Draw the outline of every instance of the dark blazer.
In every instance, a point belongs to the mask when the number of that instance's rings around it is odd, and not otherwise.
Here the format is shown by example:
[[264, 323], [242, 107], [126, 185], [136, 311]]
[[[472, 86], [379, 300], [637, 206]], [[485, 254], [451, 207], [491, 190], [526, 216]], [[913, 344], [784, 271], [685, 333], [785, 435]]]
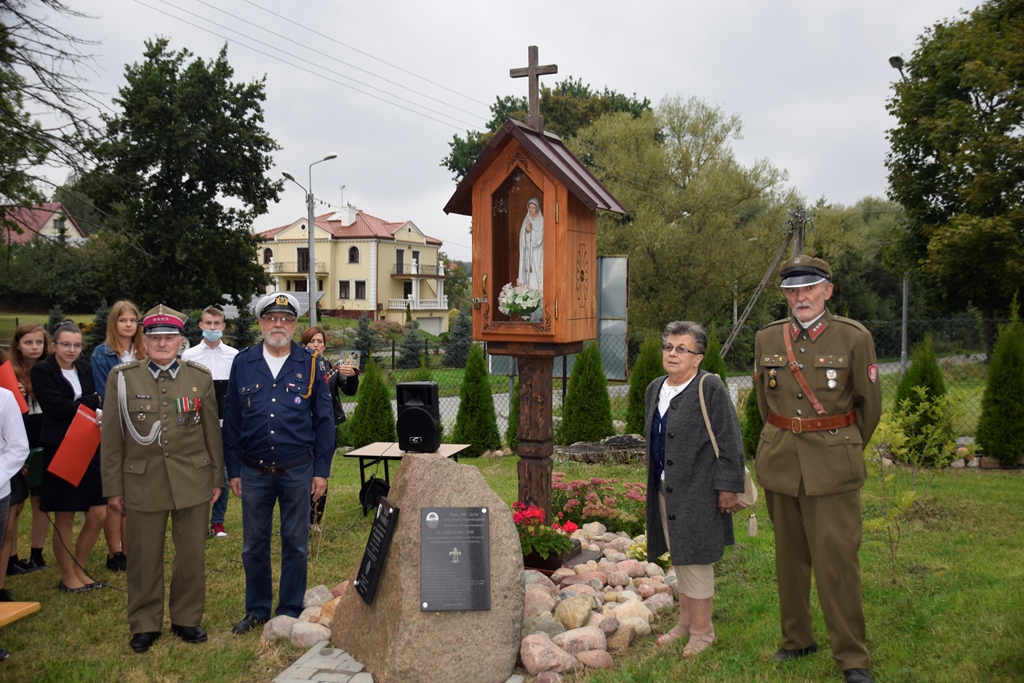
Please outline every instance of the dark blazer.
[[44, 445], [59, 446], [76, 415], [79, 405], [84, 405], [94, 410], [100, 406], [100, 397], [96, 391], [90, 363], [81, 359], [75, 361], [74, 366], [77, 371], [82, 388], [82, 397], [75, 401], [72, 388], [65, 379], [54, 355], [50, 356], [34, 364], [30, 371], [33, 389], [43, 413], [40, 442]]

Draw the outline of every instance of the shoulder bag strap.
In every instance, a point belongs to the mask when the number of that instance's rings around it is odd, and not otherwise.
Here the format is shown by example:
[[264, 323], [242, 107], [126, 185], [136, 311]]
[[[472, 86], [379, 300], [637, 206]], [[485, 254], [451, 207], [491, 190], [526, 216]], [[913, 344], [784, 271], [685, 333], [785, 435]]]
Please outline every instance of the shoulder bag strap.
[[824, 416], [828, 414], [807, 383], [797, 362], [793, 350], [791, 336], [789, 332], [789, 324], [781, 326], [785, 346], [789, 361], [789, 366], [798, 384], [816, 412], [820, 416]]
[[703, 392], [703, 384], [708, 374], [704, 374], [701, 378], [698, 385], [698, 391], [700, 404], [703, 418], [717, 459], [720, 453], [716, 438], [711, 425]]

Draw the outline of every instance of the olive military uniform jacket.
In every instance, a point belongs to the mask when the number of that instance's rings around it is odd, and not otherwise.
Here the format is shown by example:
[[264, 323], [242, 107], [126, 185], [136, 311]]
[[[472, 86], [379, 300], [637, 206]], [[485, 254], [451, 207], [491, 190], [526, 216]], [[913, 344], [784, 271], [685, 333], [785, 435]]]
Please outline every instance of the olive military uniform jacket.
[[[213, 381], [209, 369], [190, 361], [176, 362], [177, 372], [173, 378], [166, 370], [154, 378], [148, 360], [143, 359], [116, 366], [110, 372], [107, 382], [101, 446], [103, 489], [105, 496], [125, 495], [125, 509], [149, 512], [182, 509], [209, 502], [213, 489], [223, 487], [223, 448]], [[143, 438], [149, 435], [157, 421], [160, 425], [158, 438], [148, 445], [141, 445], [126, 426], [130, 423]], [[124, 399], [118, 394], [118, 380], [122, 375], [124, 379]], [[195, 411], [195, 399], [201, 402]]]
[[[882, 399], [874, 346], [870, 332], [857, 321], [832, 315], [827, 310], [807, 331], [793, 318], [774, 322], [758, 332], [755, 341], [755, 386], [760, 414], [765, 422], [756, 456], [756, 474], [758, 482], [764, 489], [796, 497], [802, 480], [806, 495], [827, 495], [859, 489], [867, 478], [863, 452], [880, 419]], [[857, 423], [835, 430], [797, 433], [768, 423], [768, 411], [784, 417], [809, 419], [819, 417], [798, 384], [789, 364], [783, 333], [792, 341], [793, 352], [807, 383], [830, 418], [854, 411]]]

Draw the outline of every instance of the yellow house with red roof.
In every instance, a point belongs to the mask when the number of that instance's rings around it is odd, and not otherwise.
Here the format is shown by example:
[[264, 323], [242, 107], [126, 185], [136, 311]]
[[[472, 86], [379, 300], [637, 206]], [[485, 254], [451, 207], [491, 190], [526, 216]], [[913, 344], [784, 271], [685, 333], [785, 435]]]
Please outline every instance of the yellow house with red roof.
[[[388, 222], [348, 205], [343, 209], [316, 217], [313, 225], [315, 243], [314, 266], [317, 277], [316, 299], [323, 314], [356, 319], [366, 311], [372, 320], [386, 320], [404, 324], [407, 314], [424, 330], [436, 335], [448, 330], [448, 303], [444, 291], [444, 264], [439, 263], [438, 256], [442, 241], [424, 234], [412, 221]], [[259, 251], [258, 259], [274, 280], [271, 290], [307, 293], [310, 258], [308, 246], [308, 219], [302, 218], [288, 224], [257, 234], [267, 242]]]

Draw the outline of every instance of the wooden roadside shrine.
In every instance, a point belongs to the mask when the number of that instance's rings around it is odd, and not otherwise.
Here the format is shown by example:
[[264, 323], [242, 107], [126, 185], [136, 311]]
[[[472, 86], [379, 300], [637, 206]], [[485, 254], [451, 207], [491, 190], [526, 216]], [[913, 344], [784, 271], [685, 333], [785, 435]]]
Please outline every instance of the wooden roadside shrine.
[[[526, 123], [508, 119], [485, 148], [444, 208], [445, 212], [472, 216], [473, 310], [473, 339], [487, 342], [490, 354], [516, 356], [520, 374], [520, 414], [518, 455], [519, 501], [541, 507], [551, 519], [552, 387], [553, 358], [581, 351], [584, 342], [597, 336], [596, 209], [626, 214], [626, 209], [564, 145], [558, 136], [545, 131], [539, 108], [539, 75], [558, 73], [555, 65], [538, 66], [537, 46], [530, 46], [528, 67], [509, 71], [512, 77], [529, 77], [529, 111]], [[504, 286], [521, 278], [543, 293], [540, 309], [525, 320], [499, 312], [499, 294]]]

